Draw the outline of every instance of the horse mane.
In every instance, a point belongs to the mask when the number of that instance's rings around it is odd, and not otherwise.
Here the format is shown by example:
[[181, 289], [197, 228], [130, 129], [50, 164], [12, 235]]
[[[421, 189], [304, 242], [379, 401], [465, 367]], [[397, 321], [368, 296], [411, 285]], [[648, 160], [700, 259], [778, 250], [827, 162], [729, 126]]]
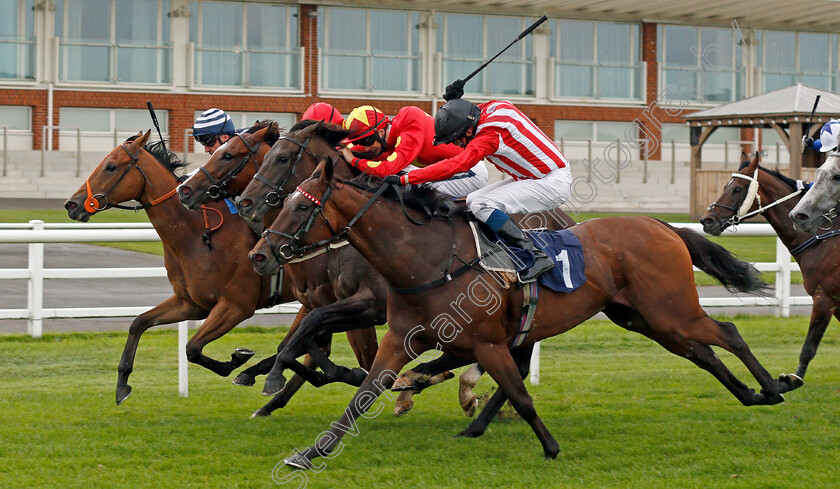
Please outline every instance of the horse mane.
[[270, 119], [257, 120], [254, 125], [247, 129], [244, 133], [253, 134], [265, 128], [268, 128], [264, 140], [269, 146], [273, 146], [277, 141], [283, 129], [279, 127], [277, 122]]
[[[769, 168], [764, 167], [759, 164], [758, 168], [768, 173], [784, 183], [788, 186], [793, 190], [797, 190], [797, 181], [781, 173], [777, 170], [767, 169]], [[741, 162], [739, 169], [740, 171], [751, 163], [747, 160]]]
[[[441, 215], [440, 210], [451, 210], [453, 203], [449, 198], [437, 192], [431, 185], [413, 185], [402, 192], [402, 199], [407, 207], [428, 214]], [[374, 194], [385, 182], [382, 178], [363, 173], [349, 180], [343, 180], [344, 183], [368, 193]], [[385, 199], [396, 202], [400, 202], [400, 197], [392, 186], [381, 195]], [[460, 206], [456, 213], [465, 214], [466, 208]], [[451, 217], [450, 213], [446, 211], [446, 217]]]
[[[180, 180], [180, 175], [176, 174], [176, 170], [186, 167], [186, 163], [181, 160], [176, 153], [169, 150], [165, 145], [165, 141], [162, 140], [157, 142], [147, 143], [141, 147], [148, 152], [169, 171]], [[138, 136], [132, 136], [125, 140], [128, 143], [135, 141]]]
[[317, 124], [319, 126], [313, 129], [316, 135], [320, 137], [333, 146], [339, 146], [344, 139], [351, 134], [352, 131], [345, 129], [338, 125], [318, 120], [304, 119], [294, 125], [290, 128], [289, 132], [293, 132], [302, 130], [306, 128]]

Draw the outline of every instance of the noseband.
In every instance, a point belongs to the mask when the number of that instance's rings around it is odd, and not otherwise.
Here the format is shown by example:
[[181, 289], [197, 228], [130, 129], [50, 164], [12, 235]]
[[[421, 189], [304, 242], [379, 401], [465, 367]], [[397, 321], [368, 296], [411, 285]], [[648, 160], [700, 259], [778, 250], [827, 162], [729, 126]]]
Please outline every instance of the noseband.
[[[209, 198], [214, 199], [233, 197], [233, 195], [223, 191], [229, 183], [245, 166], [250, 159], [255, 155], [259, 148], [259, 145], [252, 146], [240, 133], [236, 134], [249, 150], [246, 156], [229, 172], [222, 178], [218, 182], [205, 167], [201, 165], [200, 169], [211, 182], [211, 186], [207, 189], [206, 193]], [[256, 159], [254, 159], [255, 173], [259, 170]]]
[[[714, 217], [717, 223], [722, 229], [739, 224], [741, 221], [762, 213], [769, 209], [778, 205], [797, 196], [803, 192], [801, 188], [765, 206], [762, 206], [760, 196], [758, 192], [759, 188], [758, 174], [760, 168], [756, 168], [753, 176], [746, 175], [736, 172], [731, 175], [732, 178], [738, 178], [746, 180], [750, 182], [747, 192], [740, 201], [737, 208], [714, 202], [708, 206], [708, 210]], [[714, 210], [719, 207], [730, 211], [734, 214], [727, 220], [723, 221]], [[758, 208], [750, 213], [749, 210], [757, 199], [758, 203]]]

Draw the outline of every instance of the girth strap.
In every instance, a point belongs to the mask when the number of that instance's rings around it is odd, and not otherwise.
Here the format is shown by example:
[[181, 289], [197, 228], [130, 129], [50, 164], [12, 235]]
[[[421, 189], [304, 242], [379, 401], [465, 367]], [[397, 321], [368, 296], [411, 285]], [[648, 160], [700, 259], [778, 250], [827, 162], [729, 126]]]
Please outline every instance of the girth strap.
[[840, 230], [834, 230], [823, 234], [810, 237], [810, 238], [792, 250], [791, 251], [791, 255], [796, 255], [800, 253], [807, 248], [823, 240], [836, 236], [840, 235]]

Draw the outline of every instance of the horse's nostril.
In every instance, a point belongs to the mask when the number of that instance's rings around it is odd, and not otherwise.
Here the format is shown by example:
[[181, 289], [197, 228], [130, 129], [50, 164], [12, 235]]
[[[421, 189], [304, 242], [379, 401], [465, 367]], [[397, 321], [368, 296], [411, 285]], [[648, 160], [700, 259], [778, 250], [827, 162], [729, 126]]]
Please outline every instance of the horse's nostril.
[[260, 253], [255, 253], [257, 254], [252, 255], [251, 259], [255, 262], [260, 263], [264, 262], [266, 259], [265, 255], [264, 255]]
[[67, 201], [64, 206], [66, 210], [71, 210], [76, 208], [77, 206], [77, 204], [76, 203], [71, 201]]
[[794, 219], [798, 221], [805, 221], [808, 219], [808, 215], [804, 213], [800, 212], [801, 213], [797, 213], [794, 215]]
[[179, 193], [186, 196], [190, 195], [192, 191], [190, 187], [181, 185], [179, 188]]
[[243, 199], [238, 202], [242, 209], [243, 208], [249, 208], [253, 205], [253, 201], [249, 199]]

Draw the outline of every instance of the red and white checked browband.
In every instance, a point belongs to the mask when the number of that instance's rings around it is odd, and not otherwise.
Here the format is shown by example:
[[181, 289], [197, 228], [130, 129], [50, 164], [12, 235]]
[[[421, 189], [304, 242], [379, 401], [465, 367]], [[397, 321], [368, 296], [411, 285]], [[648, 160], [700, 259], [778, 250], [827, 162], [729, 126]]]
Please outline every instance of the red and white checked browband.
[[317, 205], [321, 206], [321, 201], [316, 198], [301, 188], [301, 187], [297, 186], [295, 191], [297, 191], [306, 197]]

